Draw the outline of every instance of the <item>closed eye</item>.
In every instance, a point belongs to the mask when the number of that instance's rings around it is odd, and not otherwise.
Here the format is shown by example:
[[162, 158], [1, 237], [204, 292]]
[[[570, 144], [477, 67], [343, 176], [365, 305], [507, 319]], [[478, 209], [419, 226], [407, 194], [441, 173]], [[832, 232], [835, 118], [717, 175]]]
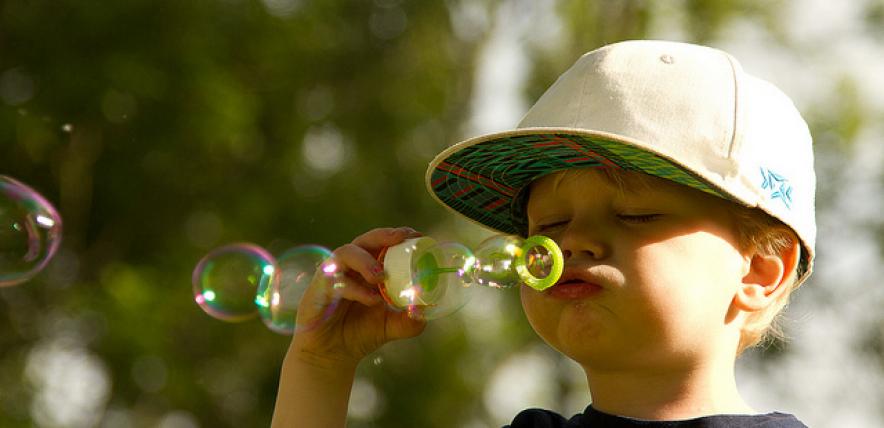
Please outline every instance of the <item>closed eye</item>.
[[535, 233], [545, 232], [566, 226], [568, 223], [568, 221], [561, 221], [545, 224], [537, 225], [536, 228]]
[[646, 223], [659, 219], [663, 214], [618, 214], [617, 217], [622, 221], [635, 224]]

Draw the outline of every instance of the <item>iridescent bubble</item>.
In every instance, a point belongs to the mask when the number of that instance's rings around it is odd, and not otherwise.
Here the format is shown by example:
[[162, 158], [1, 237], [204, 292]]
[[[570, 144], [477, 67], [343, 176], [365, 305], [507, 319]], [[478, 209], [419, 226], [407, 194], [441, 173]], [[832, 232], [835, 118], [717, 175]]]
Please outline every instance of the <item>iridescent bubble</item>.
[[498, 288], [510, 288], [521, 284], [521, 279], [515, 268], [515, 260], [523, 255], [522, 244], [524, 239], [513, 235], [496, 235], [485, 240], [477, 246], [475, 251], [476, 263], [474, 274], [475, 281], [481, 285]]
[[560, 247], [550, 238], [539, 235], [528, 237], [522, 244], [522, 252], [524, 256], [516, 259], [516, 269], [523, 283], [537, 290], [541, 291], [554, 285], [562, 274], [564, 266], [564, 259]]
[[[255, 301], [262, 320], [268, 328], [278, 333], [291, 335], [297, 330], [306, 329], [325, 319], [332, 314], [340, 298], [336, 288], [339, 272], [331, 251], [323, 247], [315, 245], [302, 245], [288, 250], [277, 257], [277, 272], [272, 281], [259, 287]], [[318, 319], [312, 320], [307, 324], [297, 326], [297, 312], [304, 294], [312, 284], [323, 289], [323, 295], [331, 300], [324, 302], [323, 315]]]
[[[398, 257], [394, 254], [390, 257], [385, 257], [385, 269], [389, 275], [382, 290], [385, 298], [391, 306], [411, 312], [416, 316], [428, 320], [446, 316], [458, 310], [471, 299], [476, 288], [471, 282], [471, 274], [475, 261], [471, 250], [460, 244], [451, 242], [437, 243], [428, 238], [406, 241], [403, 253], [408, 255], [404, 258]], [[405, 259], [409, 265], [403, 267], [408, 270], [408, 276], [400, 275], [404, 268], [394, 264], [402, 264]]]
[[541, 277], [547, 277], [551, 273], [553, 266], [552, 262], [553, 258], [548, 250], [544, 247], [537, 247], [529, 249], [526, 259], [528, 264], [527, 268], [529, 273], [534, 276]]
[[61, 241], [62, 225], [61, 217], [52, 205], [32, 188], [10, 177], [0, 175], [0, 287], [16, 285], [32, 278], [43, 269], [55, 253]]
[[266, 288], [273, 278], [277, 268], [275, 259], [263, 248], [247, 243], [237, 243], [218, 248], [208, 253], [197, 265], [192, 276], [194, 297], [197, 304], [210, 316], [224, 321], [237, 322], [246, 320], [258, 314], [258, 307], [256, 296], [258, 290]]
[[[539, 291], [552, 286], [562, 274], [563, 258], [560, 250], [552, 239], [541, 236], [533, 236], [526, 239], [511, 235], [496, 235], [481, 243], [475, 254], [462, 244], [450, 242], [440, 243], [429, 237], [415, 238], [385, 249], [379, 259], [383, 262], [386, 278], [379, 290], [390, 308], [407, 311], [415, 317], [430, 320], [450, 315], [469, 302], [480, 285], [498, 288], [511, 288], [523, 283]], [[342, 288], [342, 273], [332, 253], [326, 248], [314, 245], [304, 245], [292, 248], [275, 259], [263, 249], [251, 244], [234, 244], [214, 250], [201, 260], [193, 274], [194, 299], [210, 316], [227, 321], [241, 321], [259, 314], [266, 326], [277, 333], [288, 334], [311, 328], [328, 319], [336, 310]], [[298, 318], [298, 311], [311, 307], [306, 305], [318, 305], [317, 315], [308, 320]], [[306, 297], [316, 302], [301, 302]]]
[[533, 236], [526, 239], [512, 235], [499, 235], [491, 237], [480, 243], [475, 252], [476, 264], [473, 274], [475, 281], [481, 285], [498, 288], [510, 288], [521, 284], [525, 284], [538, 290], [542, 290], [554, 285], [562, 273], [564, 261], [561, 251], [552, 239], [538, 235]]

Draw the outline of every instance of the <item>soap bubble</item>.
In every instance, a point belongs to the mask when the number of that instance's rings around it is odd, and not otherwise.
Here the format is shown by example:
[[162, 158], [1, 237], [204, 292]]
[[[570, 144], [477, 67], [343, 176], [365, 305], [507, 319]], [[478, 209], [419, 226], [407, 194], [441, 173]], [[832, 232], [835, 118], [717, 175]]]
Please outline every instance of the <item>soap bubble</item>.
[[471, 274], [475, 261], [471, 250], [461, 244], [452, 242], [434, 244], [433, 241], [423, 241], [425, 245], [413, 244], [409, 269], [411, 281], [385, 281], [383, 295], [391, 306], [412, 312], [415, 316], [425, 319], [434, 319], [446, 316], [458, 310], [471, 299], [476, 288], [471, 282]]
[[563, 271], [563, 257], [561, 251], [552, 239], [538, 235], [533, 236], [526, 239], [512, 235], [495, 235], [480, 243], [475, 252], [476, 264], [473, 274], [475, 281], [482, 285], [497, 288], [511, 288], [523, 283], [538, 290], [543, 290], [555, 284]]
[[[538, 235], [527, 238], [509, 235], [496, 235], [482, 242], [474, 253], [464, 245], [453, 242], [440, 243], [429, 237], [414, 238], [384, 249], [379, 258], [384, 267], [385, 279], [379, 290], [389, 308], [410, 312], [413, 317], [428, 320], [450, 315], [468, 303], [480, 287], [509, 288], [524, 284], [541, 291], [555, 284], [563, 271], [563, 259], [561, 251], [552, 239]], [[211, 316], [225, 321], [240, 321], [259, 315], [266, 326], [277, 333], [290, 334], [312, 328], [327, 320], [335, 311], [341, 297], [342, 273], [331, 251], [321, 246], [305, 245], [292, 248], [275, 258], [265, 250], [252, 244], [233, 244], [213, 250], [200, 261], [193, 274], [193, 289], [196, 302]], [[298, 320], [298, 310], [305, 308], [305, 304], [319, 304], [318, 316], [309, 320]], [[305, 296], [318, 297], [315, 302], [301, 303]]]
[[511, 288], [520, 284], [521, 280], [515, 268], [515, 260], [522, 255], [521, 245], [522, 241], [521, 237], [510, 235], [497, 235], [486, 239], [476, 247], [475, 254], [477, 260], [474, 275], [476, 281], [481, 285], [498, 288]]
[[[333, 312], [340, 298], [334, 286], [337, 282], [339, 271], [330, 250], [316, 245], [301, 245], [288, 250], [277, 257], [277, 270], [272, 281], [262, 283], [257, 292], [256, 304], [262, 320], [268, 328], [278, 333], [291, 335], [297, 330], [304, 329], [324, 320]], [[298, 308], [304, 294], [314, 281], [319, 281], [330, 301], [323, 302], [324, 306], [323, 315], [318, 319], [305, 325], [296, 325]]]
[[526, 268], [528, 273], [536, 277], [546, 277], [550, 275], [553, 267], [552, 256], [547, 248], [543, 247], [533, 247], [527, 253], [526, 260], [527, 264]]
[[535, 235], [528, 238], [522, 242], [521, 249], [523, 255], [516, 259], [515, 268], [522, 282], [534, 289], [541, 291], [554, 285], [562, 274], [564, 266], [564, 258], [560, 248], [551, 238], [539, 235]]
[[258, 315], [257, 290], [267, 288], [277, 269], [275, 260], [266, 250], [253, 244], [239, 243], [218, 248], [208, 253], [197, 265], [192, 276], [194, 297], [197, 304], [210, 316], [224, 321], [237, 322], [249, 319]]
[[45, 267], [57, 250], [61, 240], [62, 224], [61, 218], [53, 206], [35, 190], [11, 177], [0, 175], [0, 287], [16, 285], [31, 279]]

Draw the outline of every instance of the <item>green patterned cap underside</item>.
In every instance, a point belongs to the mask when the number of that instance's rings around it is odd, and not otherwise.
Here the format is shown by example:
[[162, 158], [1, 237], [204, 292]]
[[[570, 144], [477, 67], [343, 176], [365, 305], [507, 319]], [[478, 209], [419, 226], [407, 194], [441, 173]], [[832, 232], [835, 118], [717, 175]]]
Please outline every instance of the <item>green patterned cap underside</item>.
[[511, 135], [471, 145], [453, 153], [437, 165], [431, 173], [430, 182], [433, 191], [441, 201], [466, 216], [484, 225], [505, 233], [525, 235], [527, 230], [526, 202], [527, 198], [526, 186], [537, 178], [552, 172], [571, 168], [608, 167], [640, 172], [662, 178], [727, 199], [731, 198], [710, 185], [693, 173], [662, 157], [623, 142], [607, 140], [594, 136], [558, 133], [541, 134]]

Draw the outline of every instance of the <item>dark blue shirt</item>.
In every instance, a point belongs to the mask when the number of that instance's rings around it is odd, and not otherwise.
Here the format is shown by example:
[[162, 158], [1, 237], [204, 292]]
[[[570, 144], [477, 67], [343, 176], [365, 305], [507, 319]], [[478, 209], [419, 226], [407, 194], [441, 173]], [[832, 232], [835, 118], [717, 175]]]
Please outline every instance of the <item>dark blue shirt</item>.
[[513, 428], [590, 428], [609, 427], [618, 428], [622, 427], [665, 428], [808, 428], [793, 415], [778, 412], [756, 415], [714, 415], [685, 420], [669, 421], [650, 421], [628, 418], [604, 413], [589, 406], [584, 412], [567, 419], [555, 412], [539, 409], [528, 409], [519, 413], [508, 427]]

